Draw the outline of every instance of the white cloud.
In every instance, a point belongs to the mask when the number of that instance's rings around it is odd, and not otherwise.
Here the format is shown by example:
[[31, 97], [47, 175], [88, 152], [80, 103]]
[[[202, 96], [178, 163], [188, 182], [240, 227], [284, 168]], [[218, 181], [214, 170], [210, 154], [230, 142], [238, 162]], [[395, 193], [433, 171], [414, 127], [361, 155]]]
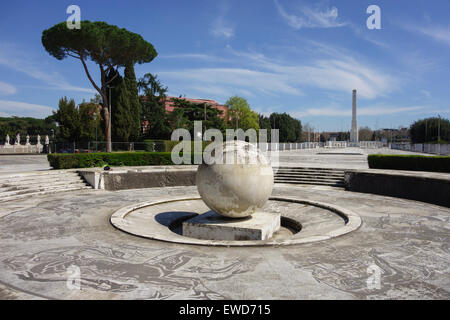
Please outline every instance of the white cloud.
[[229, 23], [225, 21], [223, 17], [219, 17], [214, 21], [212, 31], [211, 29], [211, 34], [216, 37], [220, 37], [228, 39], [234, 36], [234, 28]]
[[369, 64], [365, 64], [342, 52], [336, 53], [337, 49], [327, 46], [320, 46], [319, 50], [335, 58], [323, 58], [300, 63], [272, 60], [261, 54], [241, 52], [233, 51], [233, 54], [238, 56], [242, 59], [246, 59], [258, 69], [266, 69], [271, 75], [275, 75], [287, 85], [300, 91], [304, 87], [314, 87], [334, 91], [351, 92], [352, 89], [357, 88], [359, 96], [370, 99], [385, 95], [399, 88], [399, 81], [394, 77], [385, 72], [374, 67]]
[[425, 107], [421, 106], [398, 107], [394, 106], [379, 106], [378, 105], [374, 106], [361, 108], [358, 110], [358, 114], [367, 116], [370, 115], [382, 115], [395, 114], [399, 113], [417, 111], [425, 109]]
[[186, 53], [182, 53], [178, 54], [168, 54], [162, 55], [158, 58], [163, 59], [176, 59], [185, 60], [189, 59], [202, 61], [209, 62], [216, 62], [214, 63], [223, 62], [230, 62], [230, 60], [222, 57], [219, 57], [215, 55], [206, 54]]
[[191, 54], [188, 53], [184, 54], [172, 54], [160, 55], [159, 58], [168, 59], [195, 59], [206, 60], [210, 60], [214, 59], [214, 57], [206, 54]]
[[234, 36], [234, 27], [225, 17], [229, 10], [229, 3], [226, 1], [221, 1], [219, 4], [218, 13], [213, 18], [212, 28], [211, 28], [210, 32], [214, 37], [221, 38], [229, 39]]
[[59, 74], [55, 72], [44, 71], [34, 63], [29, 60], [30, 59], [21, 58], [21, 54], [4, 46], [0, 46], [0, 65], [10, 68], [18, 72], [20, 72], [32, 78], [43, 82], [47, 85], [47, 89], [56, 89], [68, 91], [72, 91], [92, 93], [97, 93], [93, 88], [85, 88], [72, 85]]
[[[357, 88], [359, 97], [370, 99], [388, 95], [398, 89], [403, 81], [389, 72], [353, 57], [351, 53], [326, 45], [317, 45], [311, 44], [310, 48], [316, 49], [312, 54], [312, 58], [289, 60], [271, 59], [257, 52], [248, 52], [226, 49], [223, 67], [207, 68], [207, 67], [176, 70], [161, 70], [156, 72], [165, 83], [171, 88], [182, 88], [181, 93], [192, 94], [188, 90], [195, 90], [196, 95], [205, 96], [216, 96], [222, 98], [235, 94], [247, 96], [265, 96], [278, 98], [284, 95], [300, 96], [305, 94], [307, 88], [322, 89], [328, 93], [337, 92], [351, 93], [352, 89]], [[181, 54], [186, 58], [199, 59], [197, 54]]]
[[427, 90], [423, 89], [419, 91], [425, 96], [425, 97], [429, 99], [430, 97], [431, 99], [431, 92]]
[[206, 96], [210, 96], [212, 95], [222, 97], [227, 97], [233, 95], [232, 90], [223, 86], [215, 85], [192, 85], [187, 87], [187, 90], [192, 91], [197, 95], [193, 97], [201, 98]]
[[[302, 95], [301, 90], [290, 85], [284, 75], [274, 73], [257, 71], [243, 68], [201, 68], [197, 69], [185, 69], [174, 71], [161, 71], [156, 73], [162, 78], [170, 80], [173, 82], [184, 83], [184, 87], [192, 87], [193, 82], [197, 91], [202, 91], [206, 94], [211, 94], [211, 87], [214, 87], [219, 94], [223, 97], [239, 90], [246, 90], [250, 92], [268, 95], [276, 94], [280, 94]], [[221, 92], [217, 91], [222, 88]]]
[[7, 117], [16, 116], [27, 117], [44, 118], [52, 114], [52, 112], [54, 109], [48, 106], [33, 104], [22, 102], [14, 101], [0, 100], [0, 115]]
[[[360, 116], [388, 115], [400, 113], [405, 112], [422, 111], [426, 108], [422, 106], [417, 106], [401, 107], [393, 106], [373, 105], [375, 106], [362, 107], [357, 109], [357, 115]], [[296, 112], [292, 113], [295, 117], [314, 116], [318, 116], [349, 117], [353, 114], [350, 105], [347, 109], [329, 107], [317, 108], [310, 108], [303, 111]]]
[[336, 7], [326, 8], [318, 8], [320, 7], [313, 8], [304, 6], [300, 6], [298, 15], [292, 14], [287, 12], [280, 4], [278, 0], [274, 0], [275, 5], [277, 8], [278, 12], [288, 25], [289, 25], [295, 29], [298, 30], [302, 28], [327, 28], [340, 27], [346, 25], [346, 23], [338, 21], [338, 10]]
[[415, 25], [414, 26], [410, 25], [405, 28], [407, 28], [420, 33], [431, 38], [432, 39], [438, 42], [448, 45], [450, 45], [450, 28], [448, 27], [434, 26], [427, 26], [427, 27]]
[[13, 86], [7, 83], [0, 81], [0, 94], [8, 95], [15, 94], [17, 91], [17, 89]]

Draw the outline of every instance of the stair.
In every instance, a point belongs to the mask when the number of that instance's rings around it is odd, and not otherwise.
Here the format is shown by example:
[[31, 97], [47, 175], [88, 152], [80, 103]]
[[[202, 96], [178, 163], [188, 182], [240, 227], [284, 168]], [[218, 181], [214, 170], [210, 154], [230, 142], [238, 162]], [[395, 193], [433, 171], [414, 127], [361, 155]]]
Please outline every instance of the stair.
[[48, 171], [39, 171], [19, 173], [9, 174], [4, 174], [0, 175], [0, 202], [4, 202], [14, 200], [26, 198], [32, 196], [57, 192], [78, 190], [87, 189], [92, 189], [92, 187], [86, 184], [77, 172], [64, 170], [50, 170]]
[[314, 185], [320, 185], [338, 187], [344, 188], [344, 181], [345, 169], [317, 168], [295, 167], [279, 167], [274, 176], [275, 183], [301, 184]]

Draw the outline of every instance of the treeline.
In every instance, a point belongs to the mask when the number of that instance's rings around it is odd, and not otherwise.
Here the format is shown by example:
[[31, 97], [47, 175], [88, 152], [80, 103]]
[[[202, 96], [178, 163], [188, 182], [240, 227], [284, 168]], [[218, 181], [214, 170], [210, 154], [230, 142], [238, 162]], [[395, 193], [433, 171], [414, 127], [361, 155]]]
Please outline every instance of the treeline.
[[292, 117], [286, 113], [273, 113], [268, 117], [259, 114], [259, 127], [263, 129], [267, 129], [268, 139], [270, 142], [271, 134], [271, 129], [279, 129], [279, 142], [302, 142], [302, 125], [300, 121]]
[[59, 100], [58, 109], [53, 115], [47, 118], [59, 124], [56, 134], [56, 140], [59, 141], [71, 142], [78, 141], [104, 141], [104, 122], [102, 116], [101, 107], [95, 98], [88, 102], [83, 102], [76, 107], [75, 100], [64, 97]]
[[412, 143], [450, 143], [450, 122], [448, 119], [436, 117], [429, 117], [431, 118], [422, 119], [414, 122], [410, 127], [410, 131], [411, 139]]
[[10, 136], [11, 142], [19, 132], [23, 140], [28, 133], [31, 137], [39, 135], [43, 136], [48, 135], [50, 136], [53, 129], [55, 133], [57, 129], [55, 122], [51, 119], [39, 119], [28, 117], [0, 117], [0, 141], [4, 141], [7, 134]]

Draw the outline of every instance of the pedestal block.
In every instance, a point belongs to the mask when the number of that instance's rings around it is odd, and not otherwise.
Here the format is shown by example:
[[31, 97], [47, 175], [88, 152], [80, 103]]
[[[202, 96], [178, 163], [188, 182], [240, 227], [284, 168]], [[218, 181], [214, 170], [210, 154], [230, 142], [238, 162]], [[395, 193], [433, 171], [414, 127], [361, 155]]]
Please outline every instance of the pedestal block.
[[255, 212], [252, 216], [240, 219], [232, 218], [228, 218], [220, 215], [213, 211], [199, 215], [183, 222], [182, 227], [182, 232], [183, 236], [207, 240], [266, 240], [271, 238], [273, 234], [280, 228], [280, 214], [264, 212]]

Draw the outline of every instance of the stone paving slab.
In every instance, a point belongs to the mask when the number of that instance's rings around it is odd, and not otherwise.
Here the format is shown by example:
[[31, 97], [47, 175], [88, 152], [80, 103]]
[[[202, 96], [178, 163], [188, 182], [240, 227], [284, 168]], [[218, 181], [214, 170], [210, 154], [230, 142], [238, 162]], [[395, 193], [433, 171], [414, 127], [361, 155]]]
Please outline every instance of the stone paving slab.
[[347, 148], [330, 148], [304, 149], [296, 150], [280, 151], [279, 158], [280, 166], [296, 166], [318, 168], [351, 169], [368, 169], [367, 155], [372, 154], [398, 154], [421, 155], [432, 156], [432, 154], [428, 154], [383, 148], [369, 149], [371, 148], [356, 148], [351, 147]]
[[38, 170], [50, 170], [51, 168], [47, 159], [47, 155], [0, 155], [0, 173], [5, 173], [18, 172]]
[[[353, 210], [362, 217], [362, 226], [354, 232], [327, 241], [284, 247], [263, 247], [235, 248], [182, 245], [140, 238], [117, 230], [109, 222], [110, 215], [120, 207], [168, 196], [197, 196], [196, 187], [177, 187], [118, 191], [88, 190], [34, 197], [2, 204], [0, 222], [0, 299], [48, 298], [55, 299], [450, 299], [450, 209], [414, 201], [374, 195], [354, 193], [323, 186], [296, 186], [277, 184], [272, 196], [300, 197], [310, 201], [325, 202]], [[76, 267], [81, 273], [81, 290], [67, 288], [67, 280], [76, 275]], [[372, 269], [380, 272], [380, 288], [368, 288], [367, 281], [373, 275]]]

